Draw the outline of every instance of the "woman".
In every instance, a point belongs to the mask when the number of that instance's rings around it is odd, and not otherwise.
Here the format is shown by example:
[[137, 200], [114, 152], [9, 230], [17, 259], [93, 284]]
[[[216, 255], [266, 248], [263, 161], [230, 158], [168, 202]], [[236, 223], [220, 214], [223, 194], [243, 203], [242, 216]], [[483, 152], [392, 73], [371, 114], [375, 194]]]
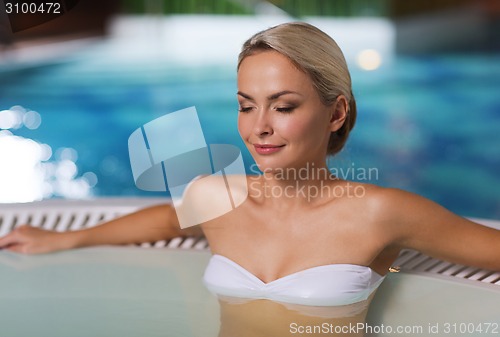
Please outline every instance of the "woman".
[[[287, 23], [263, 31], [250, 38], [243, 46], [238, 65], [239, 133], [263, 174], [247, 177], [248, 197], [243, 204], [229, 213], [201, 224], [201, 228], [209, 243], [213, 256], [205, 274], [205, 284], [223, 298], [237, 297], [264, 298], [287, 304], [275, 310], [285, 310], [291, 306], [298, 321], [308, 316], [327, 317], [343, 324], [364, 321], [366, 305], [356, 308], [357, 303], [368, 303], [393, 262], [403, 248], [415, 249], [437, 258], [493, 270], [500, 270], [500, 232], [477, 224], [453, 214], [429, 200], [400, 190], [346, 181], [328, 174], [327, 157], [341, 151], [356, 121], [356, 104], [352, 92], [350, 75], [341, 50], [329, 36], [313, 26], [303, 23]], [[180, 229], [175, 210], [169, 204], [149, 208], [87, 230], [57, 233], [26, 226], [20, 227], [0, 240], [0, 248], [30, 254], [104, 244], [125, 244], [163, 240], [178, 236], [197, 235], [201, 230], [196, 227]], [[184, 197], [196, 200], [200, 213], [215, 199], [211, 179], [201, 179], [192, 184]], [[258, 314], [259, 301], [240, 306], [224, 300], [223, 313], [231, 308], [242, 311], [240, 317], [251, 319], [246, 313]], [[333, 313], [313, 315], [297, 309], [294, 305], [306, 307], [343, 307], [349, 309], [342, 314]], [[230, 322], [220, 330], [232, 334]], [[299, 170], [308, 174], [297, 175]]]

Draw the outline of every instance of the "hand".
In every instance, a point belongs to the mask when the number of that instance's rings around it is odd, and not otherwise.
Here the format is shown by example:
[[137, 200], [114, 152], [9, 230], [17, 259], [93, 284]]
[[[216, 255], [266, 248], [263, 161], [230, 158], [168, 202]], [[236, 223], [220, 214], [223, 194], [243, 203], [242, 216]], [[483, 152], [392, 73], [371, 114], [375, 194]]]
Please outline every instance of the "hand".
[[63, 249], [65, 249], [64, 245], [64, 241], [61, 235], [62, 233], [38, 228], [27, 225], [23, 225], [16, 228], [8, 234], [0, 239], [0, 249], [3, 249], [18, 253], [29, 254], [39, 254], [51, 252]]

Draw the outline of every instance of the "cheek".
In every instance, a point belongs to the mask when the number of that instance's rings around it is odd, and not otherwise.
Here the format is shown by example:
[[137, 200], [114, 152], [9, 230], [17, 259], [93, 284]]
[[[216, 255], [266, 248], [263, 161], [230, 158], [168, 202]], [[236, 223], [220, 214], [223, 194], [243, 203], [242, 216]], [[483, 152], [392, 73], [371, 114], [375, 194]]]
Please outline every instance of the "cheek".
[[237, 127], [240, 137], [244, 140], [247, 138], [248, 134], [248, 124], [247, 118], [243, 117], [245, 116], [241, 114], [238, 115], [237, 123]]
[[298, 139], [302, 141], [310, 139], [318, 130], [313, 120], [300, 118], [285, 118], [280, 120], [275, 123], [275, 131], [280, 134], [283, 138], [287, 138], [289, 140], [296, 140]]
[[275, 123], [275, 131], [280, 134], [283, 138], [287, 138], [291, 140], [298, 138], [300, 138], [304, 131], [303, 129], [304, 127], [300, 121], [292, 118], [282, 119]]

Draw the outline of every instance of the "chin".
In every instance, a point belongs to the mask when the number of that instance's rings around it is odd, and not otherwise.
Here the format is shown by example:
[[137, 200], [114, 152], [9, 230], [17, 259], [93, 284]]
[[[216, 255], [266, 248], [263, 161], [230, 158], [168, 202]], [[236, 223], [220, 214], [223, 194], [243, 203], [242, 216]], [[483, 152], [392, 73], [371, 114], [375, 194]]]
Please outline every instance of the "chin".
[[[290, 156], [285, 156], [276, 154], [269, 156], [262, 155], [255, 153], [251, 151], [252, 156], [258, 168], [261, 172], [267, 172], [271, 173], [272, 171], [283, 172], [283, 170], [290, 169], [299, 168], [307, 164], [303, 159], [295, 158], [290, 158]], [[256, 173], [256, 170], [252, 170], [252, 173]]]
[[252, 173], [257, 173], [257, 168], [262, 172], [267, 172], [278, 169], [282, 169], [284, 165], [280, 165], [282, 164], [275, 161], [267, 160], [263, 160], [259, 158], [254, 157], [255, 163], [255, 164], [252, 169]]
[[292, 168], [296, 166], [291, 164], [293, 163], [282, 161], [284, 160], [279, 160], [279, 161], [274, 159], [272, 160], [269, 159], [259, 160], [259, 158], [255, 160], [255, 161], [258, 168], [261, 172], [265, 172], [272, 173], [273, 171], [282, 172], [288, 168]]

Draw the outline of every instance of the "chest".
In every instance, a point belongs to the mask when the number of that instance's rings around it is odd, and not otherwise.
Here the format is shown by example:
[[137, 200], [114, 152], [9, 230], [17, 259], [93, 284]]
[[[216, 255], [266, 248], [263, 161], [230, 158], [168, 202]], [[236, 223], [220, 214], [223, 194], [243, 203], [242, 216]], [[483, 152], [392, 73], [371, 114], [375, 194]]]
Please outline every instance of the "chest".
[[262, 279], [272, 280], [294, 272], [316, 266], [339, 263], [349, 263], [363, 265], [368, 265], [380, 249], [371, 238], [369, 224], [364, 223], [357, 217], [352, 217], [339, 211], [335, 217], [331, 211], [320, 209], [307, 212], [283, 213], [279, 214], [262, 210], [258, 211], [241, 208], [238, 212], [226, 215], [224, 221], [220, 221], [218, 226], [213, 225], [205, 231], [213, 253], [229, 257]]

